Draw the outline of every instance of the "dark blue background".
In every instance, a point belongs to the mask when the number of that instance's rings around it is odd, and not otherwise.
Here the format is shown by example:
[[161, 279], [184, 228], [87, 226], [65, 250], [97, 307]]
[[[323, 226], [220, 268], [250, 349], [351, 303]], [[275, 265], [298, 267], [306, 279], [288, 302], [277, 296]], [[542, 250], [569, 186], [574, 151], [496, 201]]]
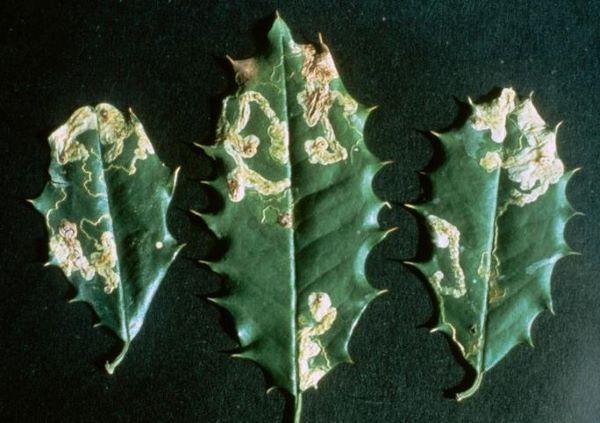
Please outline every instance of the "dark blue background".
[[[332, 52], [348, 90], [362, 103], [381, 106], [366, 125], [367, 145], [382, 159], [396, 161], [375, 178], [376, 193], [398, 206], [381, 213], [382, 226], [400, 229], [374, 250], [367, 265], [371, 284], [391, 292], [372, 303], [357, 328], [350, 347], [356, 364], [340, 366], [304, 397], [305, 422], [600, 422], [600, 291], [598, 250], [600, 205], [597, 195], [600, 123], [600, 3], [579, 1], [411, 1], [219, 1], [4, 1], [0, 7], [0, 182], [2, 190], [0, 270], [0, 421], [134, 422], [139, 421], [278, 422], [283, 414], [284, 398], [278, 393], [266, 395], [262, 372], [252, 363], [230, 359], [221, 352], [237, 345], [224, 329], [228, 320], [202, 297], [218, 289], [219, 278], [194, 260], [215, 254], [216, 241], [201, 222], [188, 216], [187, 208], [207, 209], [210, 199], [197, 181], [215, 174], [214, 165], [188, 144], [211, 141], [221, 96], [232, 90], [232, 75], [222, 59], [226, 53], [238, 58], [252, 56], [268, 29], [277, 8], [299, 41], [315, 41], [320, 31]], [[564, 119], [559, 135], [559, 152], [568, 168], [584, 167], [567, 189], [573, 205], [587, 215], [573, 220], [566, 230], [570, 245], [584, 254], [559, 261], [552, 280], [556, 317], [545, 311], [534, 325], [535, 349], [519, 346], [486, 376], [479, 393], [461, 405], [444, 397], [444, 390], [462, 381], [464, 370], [443, 334], [430, 335], [424, 326], [436, 312], [425, 283], [399, 263], [419, 253], [419, 230], [414, 218], [399, 205], [424, 197], [417, 173], [432, 160], [432, 142], [419, 131], [445, 128], [459, 116], [460, 102], [509, 85], [525, 96], [534, 89], [537, 108], [551, 126]], [[58, 268], [42, 268], [47, 252], [44, 220], [22, 200], [39, 194], [47, 178], [49, 151], [45, 137], [78, 107], [107, 100], [123, 110], [130, 105], [142, 121], [161, 158], [171, 167], [183, 164], [183, 177], [168, 221], [178, 240], [189, 244], [170, 270], [152, 306], [143, 329], [115, 376], [109, 377], [98, 366], [119, 343], [110, 333], [92, 329], [93, 314], [85, 304], [68, 305], [70, 288]]]

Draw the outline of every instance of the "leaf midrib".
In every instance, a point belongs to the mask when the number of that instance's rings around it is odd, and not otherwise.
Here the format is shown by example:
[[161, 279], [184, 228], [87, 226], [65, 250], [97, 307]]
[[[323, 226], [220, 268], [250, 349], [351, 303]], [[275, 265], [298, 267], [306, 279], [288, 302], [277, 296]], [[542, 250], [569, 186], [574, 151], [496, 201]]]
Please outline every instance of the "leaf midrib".
[[93, 109], [97, 123], [97, 134], [98, 149], [100, 153], [101, 172], [107, 196], [106, 195], [107, 210], [109, 218], [108, 220], [109, 228], [113, 235], [115, 242], [115, 248], [117, 255], [117, 261], [116, 265], [118, 274], [120, 279], [119, 283], [117, 287], [119, 303], [119, 312], [121, 319], [121, 329], [126, 339], [122, 339], [125, 343], [124, 350], [126, 350], [131, 340], [130, 335], [128, 317], [126, 313], [123, 285], [124, 279], [123, 281], [120, 263], [121, 263], [121, 257], [119, 248], [117, 243], [117, 239], [113, 223], [113, 215], [111, 211], [111, 193], [106, 176], [107, 172], [104, 166], [104, 152], [102, 147], [100, 127], [101, 129], [101, 122], [95, 109]]
[[[494, 253], [496, 240], [499, 230], [499, 213], [498, 200], [500, 196], [501, 186], [502, 167], [500, 166], [497, 171], [496, 182], [496, 187], [493, 208], [494, 212], [493, 217], [493, 223], [491, 229], [491, 236], [488, 237], [489, 240], [489, 244], [487, 248], [490, 262], [490, 272], [488, 275], [485, 286], [486, 290], [486, 300], [484, 303], [484, 323], [482, 327], [482, 335], [483, 345], [481, 359], [481, 369], [476, 371], [483, 373], [486, 371], [486, 356], [487, 334], [487, 330], [489, 319], [488, 309], [490, 293], [491, 271], [494, 261]], [[504, 153], [506, 139], [510, 136], [508, 130], [502, 142], [501, 152]], [[509, 118], [510, 114], [506, 116], [505, 128], [512, 122]]]
[[485, 372], [486, 349], [487, 343], [488, 310], [489, 296], [490, 292], [491, 270], [493, 263], [494, 246], [497, 233], [498, 205], [498, 200], [500, 193], [500, 183], [502, 168], [500, 167], [497, 172], [495, 184], [496, 184], [493, 207], [493, 216], [491, 228], [491, 233], [488, 237], [488, 244], [487, 248], [489, 260], [490, 269], [487, 276], [485, 286], [485, 298], [483, 310], [484, 319], [482, 329], [481, 339], [483, 340], [483, 344], [481, 356], [481, 370], [477, 368], [477, 372], [481, 374]]
[[[483, 373], [485, 373], [485, 366], [487, 339], [488, 313], [489, 288], [491, 277], [491, 269], [493, 262], [492, 257], [496, 234], [496, 226], [498, 215], [498, 200], [500, 193], [500, 182], [502, 169], [501, 167], [496, 171], [495, 190], [495, 194], [493, 200], [493, 213], [491, 230], [488, 236], [488, 243], [486, 250], [490, 258], [490, 270], [484, 284], [485, 290], [485, 301], [483, 301], [483, 307], [482, 311], [483, 319], [481, 327], [481, 333], [479, 338], [482, 342], [480, 363], [476, 370], [476, 377], [472, 386], [465, 391], [458, 394], [456, 398], [460, 401], [469, 397], [478, 389], [482, 379]], [[504, 140], [502, 144], [502, 150], [504, 147]], [[462, 148], [464, 148], [464, 141]]]
[[292, 334], [291, 338], [293, 343], [292, 350], [292, 368], [293, 395], [298, 397], [299, 393], [298, 373], [299, 375], [298, 362], [297, 319], [298, 302], [297, 275], [295, 228], [296, 217], [295, 215], [293, 193], [293, 173], [292, 142], [291, 138], [292, 130], [292, 123], [289, 118], [289, 97], [287, 91], [287, 75], [285, 46], [282, 34], [279, 39], [282, 57], [282, 71], [283, 93], [285, 109], [283, 114], [288, 126], [288, 165], [290, 183], [289, 194], [289, 205], [292, 223], [292, 227], [289, 231], [290, 259], [290, 268], [291, 276], [290, 284], [292, 296], [292, 317], [291, 326]]

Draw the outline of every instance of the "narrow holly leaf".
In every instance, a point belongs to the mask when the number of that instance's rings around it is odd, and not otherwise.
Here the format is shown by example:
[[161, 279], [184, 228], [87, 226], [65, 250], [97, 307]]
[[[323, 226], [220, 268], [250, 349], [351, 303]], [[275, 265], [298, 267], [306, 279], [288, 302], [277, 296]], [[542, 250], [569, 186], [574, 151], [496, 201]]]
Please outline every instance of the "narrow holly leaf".
[[471, 116], [460, 129], [436, 135], [440, 140], [446, 161], [431, 175], [432, 199], [429, 203], [412, 207], [422, 213], [430, 228], [434, 249], [431, 260], [416, 265], [429, 280], [439, 303], [439, 324], [435, 329], [450, 335], [465, 359], [476, 370], [476, 378], [471, 388], [457, 396], [459, 400], [469, 397], [478, 389], [484, 373], [495, 365], [516, 345], [523, 342], [531, 344], [531, 327], [536, 316], [545, 308], [552, 310], [550, 282], [552, 269], [557, 260], [572, 253], [562, 236], [568, 220], [576, 214], [566, 199], [565, 188], [574, 171], [566, 172], [557, 154], [556, 139], [557, 128], [549, 128], [539, 115], [530, 98], [519, 100], [512, 89], [504, 89], [499, 97], [488, 103], [472, 104]]
[[215, 215], [201, 215], [217, 236], [228, 239], [228, 250], [222, 262], [208, 263], [214, 271], [227, 275], [227, 295], [213, 300], [229, 310], [235, 319], [241, 348], [235, 356], [253, 360], [266, 370], [274, 387], [285, 389], [296, 398], [296, 410], [299, 416], [301, 393], [310, 388], [316, 388], [321, 378], [341, 362], [349, 362], [348, 345], [352, 331], [367, 304], [380, 293], [366, 282], [364, 267], [368, 252], [387, 234], [379, 229], [377, 215], [384, 203], [375, 196], [371, 187], [373, 176], [384, 165], [367, 150], [363, 138], [363, 129], [370, 110], [355, 101], [344, 88], [327, 47], [321, 40], [317, 46], [296, 44], [285, 22], [278, 16], [268, 35], [268, 50], [262, 55], [242, 61], [231, 60], [240, 87], [236, 94], [225, 98], [215, 146], [203, 147], [209, 155], [222, 161], [226, 172], [210, 183], [226, 200], [223, 210]]
[[166, 225], [166, 213], [175, 188], [178, 171], [172, 172], [158, 159], [141, 123], [131, 110], [128, 120], [120, 111], [108, 104], [100, 104], [94, 108], [83, 107], [74, 112], [67, 122], [49, 136], [51, 150], [50, 179], [41, 196], [31, 201], [37, 210], [45, 216], [50, 239], [49, 265], [59, 266], [78, 292], [73, 300], [89, 302], [99, 318], [98, 326], [106, 326], [116, 333], [124, 343], [122, 351], [114, 361], [105, 365], [110, 374], [124, 357], [132, 340], [138, 333], [153, 297], [169, 266], [181, 248], [169, 232]]

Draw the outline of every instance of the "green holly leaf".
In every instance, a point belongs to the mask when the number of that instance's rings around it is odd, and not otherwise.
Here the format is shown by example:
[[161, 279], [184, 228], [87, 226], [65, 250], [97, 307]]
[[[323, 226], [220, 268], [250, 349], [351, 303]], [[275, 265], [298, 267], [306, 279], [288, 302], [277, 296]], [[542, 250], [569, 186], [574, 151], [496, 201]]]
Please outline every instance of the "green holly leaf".
[[432, 198], [429, 203], [412, 207], [424, 216], [430, 228], [434, 250], [429, 262], [415, 264], [430, 282], [439, 303], [439, 322], [434, 331], [444, 332], [453, 339], [465, 359], [476, 372], [476, 378], [471, 388], [457, 396], [460, 401], [477, 392], [484, 373], [493, 367], [518, 343], [532, 344], [531, 329], [534, 319], [545, 308], [552, 309], [550, 282], [552, 270], [557, 260], [572, 253], [562, 236], [568, 220], [576, 214], [566, 198], [565, 188], [574, 171], [566, 172], [557, 154], [556, 141], [557, 128], [549, 128], [536, 110], [530, 98], [519, 100], [512, 89], [504, 89], [499, 97], [488, 103], [472, 104], [471, 116], [460, 129], [436, 135], [440, 140], [446, 161], [430, 176], [432, 184]]
[[175, 188], [178, 171], [172, 172], [158, 159], [141, 123], [131, 110], [129, 119], [110, 104], [100, 104], [95, 107], [81, 107], [49, 137], [51, 150], [50, 179], [40, 197], [31, 201], [37, 210], [45, 216], [50, 239], [49, 265], [59, 266], [78, 292], [72, 301], [85, 301], [91, 305], [99, 318], [98, 326], [109, 327], [124, 343], [122, 351], [114, 361], [105, 365], [110, 374], [124, 357], [132, 340], [139, 332], [150, 304], [169, 266], [181, 248], [169, 232], [166, 225], [166, 213]]
[[368, 151], [363, 139], [363, 128], [370, 111], [351, 97], [344, 87], [327, 46], [322, 41], [316, 46], [295, 43], [285, 22], [278, 16], [268, 35], [268, 48], [264, 54], [250, 59], [232, 62], [239, 88], [236, 94], [225, 98], [215, 146], [205, 147], [206, 153], [224, 163], [225, 173], [210, 183], [225, 199], [224, 208], [216, 215], [202, 215], [212, 231], [229, 242], [224, 260], [209, 264], [213, 270], [227, 276], [226, 295], [213, 300], [231, 312], [235, 320], [241, 348], [235, 355], [258, 363], [269, 375], [272, 386], [286, 390], [296, 398], [296, 412], [299, 417], [302, 391], [317, 387], [319, 381], [339, 363], [349, 362], [348, 345], [353, 329], [367, 304], [380, 293], [366, 282], [364, 267], [368, 252], [387, 234], [378, 227], [377, 216], [384, 203], [375, 196], [371, 186], [373, 177], [383, 164]]

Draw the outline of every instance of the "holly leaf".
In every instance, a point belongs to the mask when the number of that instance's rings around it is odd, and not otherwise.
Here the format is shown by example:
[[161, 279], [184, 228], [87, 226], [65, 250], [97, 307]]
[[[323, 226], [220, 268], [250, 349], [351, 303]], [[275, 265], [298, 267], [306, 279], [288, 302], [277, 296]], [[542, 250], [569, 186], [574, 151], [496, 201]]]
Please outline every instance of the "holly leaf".
[[210, 183], [225, 199], [224, 207], [217, 215], [200, 214], [213, 232], [228, 242], [228, 251], [221, 261], [209, 264], [213, 270], [227, 276], [226, 295], [212, 300], [230, 311], [235, 320], [241, 349], [233, 356], [253, 360], [269, 374], [272, 386], [286, 390], [295, 397], [297, 418], [300, 413], [302, 392], [316, 387], [321, 379], [341, 362], [350, 362], [348, 344], [353, 330], [366, 305], [381, 292], [370, 286], [365, 277], [364, 265], [369, 251], [387, 234], [378, 227], [377, 216], [384, 203], [375, 196], [371, 186], [373, 177], [383, 164], [368, 151], [363, 141], [363, 128], [370, 111], [351, 97], [343, 85], [328, 48], [321, 40], [318, 45], [296, 44], [283, 20], [277, 17], [268, 35], [268, 48], [264, 54], [245, 60], [231, 60], [239, 87], [237, 93], [224, 99], [215, 145], [204, 148], [207, 154], [223, 163], [226, 172]]
[[497, 98], [487, 103], [473, 104], [470, 117], [461, 128], [441, 134], [434, 133], [440, 141], [446, 161], [430, 177], [432, 185], [432, 200], [427, 204], [411, 206], [424, 216], [430, 229], [434, 248], [431, 260], [416, 265], [430, 282], [439, 305], [439, 323], [433, 330], [445, 333], [453, 339], [465, 360], [476, 372], [475, 381], [469, 389], [457, 396], [460, 401], [473, 395], [480, 385], [484, 373], [493, 367], [518, 343], [532, 344], [531, 330], [534, 319], [545, 308], [552, 310], [550, 280], [553, 267], [560, 258], [573, 253], [564, 240], [563, 233], [567, 221], [576, 214], [566, 198], [565, 188], [574, 171], [565, 172], [564, 165], [557, 154], [556, 142], [557, 128], [549, 128], [537, 112], [530, 97], [520, 101], [512, 89], [504, 89]]
[[105, 365], [110, 374], [124, 357], [132, 340], [139, 332], [151, 302], [169, 266], [181, 248], [169, 232], [166, 225], [166, 213], [175, 188], [178, 171], [172, 172], [158, 159], [141, 123], [131, 110], [129, 119], [110, 104], [100, 104], [95, 107], [81, 107], [67, 121], [49, 136], [51, 150], [50, 179], [40, 197], [31, 201], [36, 209], [45, 216], [49, 235], [49, 265], [59, 266], [78, 292], [72, 301], [83, 301], [90, 304], [99, 318], [98, 326], [105, 326], [114, 332], [124, 343], [122, 351], [114, 361]]

